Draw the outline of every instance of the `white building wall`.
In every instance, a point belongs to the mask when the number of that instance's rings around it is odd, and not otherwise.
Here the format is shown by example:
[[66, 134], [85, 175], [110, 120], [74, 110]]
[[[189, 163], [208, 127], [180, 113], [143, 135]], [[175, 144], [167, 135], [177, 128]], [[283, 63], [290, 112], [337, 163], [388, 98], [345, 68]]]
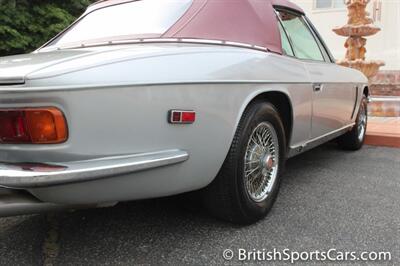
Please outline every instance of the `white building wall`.
[[[376, 21], [375, 24], [381, 27], [381, 31], [375, 35], [367, 38], [367, 59], [377, 59], [385, 61], [386, 65], [382, 70], [400, 70], [400, 0], [379, 0], [382, 2], [381, 21]], [[341, 26], [347, 23], [347, 8], [314, 9], [316, 0], [291, 0], [303, 8], [307, 15], [316, 27], [326, 42], [335, 58], [339, 59], [344, 58], [346, 50], [344, 47], [345, 37], [338, 36], [331, 30], [337, 26]], [[372, 14], [374, 0], [372, 0], [366, 9]]]

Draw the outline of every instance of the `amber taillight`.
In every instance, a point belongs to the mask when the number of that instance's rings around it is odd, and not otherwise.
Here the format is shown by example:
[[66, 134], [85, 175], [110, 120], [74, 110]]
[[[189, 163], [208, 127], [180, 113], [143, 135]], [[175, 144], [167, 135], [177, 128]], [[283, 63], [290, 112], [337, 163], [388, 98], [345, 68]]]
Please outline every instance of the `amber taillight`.
[[45, 107], [41, 108], [29, 108], [7, 109], [0, 109], [0, 143], [7, 144], [55, 144], [65, 142], [68, 137], [68, 130], [66, 121], [64, 115], [58, 108], [52, 107]]

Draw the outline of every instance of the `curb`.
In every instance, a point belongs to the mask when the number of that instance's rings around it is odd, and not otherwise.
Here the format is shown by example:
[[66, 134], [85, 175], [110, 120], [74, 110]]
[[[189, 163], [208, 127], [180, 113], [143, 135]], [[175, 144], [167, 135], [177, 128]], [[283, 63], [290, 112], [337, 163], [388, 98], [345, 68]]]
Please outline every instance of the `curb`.
[[368, 134], [368, 132], [366, 136], [365, 143], [366, 145], [379, 146], [391, 147], [396, 148], [400, 148], [400, 136], [386, 135]]

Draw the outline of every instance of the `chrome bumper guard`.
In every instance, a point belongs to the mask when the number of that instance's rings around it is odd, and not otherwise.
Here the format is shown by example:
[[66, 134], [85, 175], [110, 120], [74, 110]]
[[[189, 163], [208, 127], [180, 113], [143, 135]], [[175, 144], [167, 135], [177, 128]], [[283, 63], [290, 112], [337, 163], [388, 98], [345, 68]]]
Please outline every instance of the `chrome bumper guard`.
[[156, 152], [112, 157], [56, 164], [22, 163], [16, 164], [4, 163], [0, 163], [0, 186], [19, 189], [26, 189], [73, 183], [92, 181], [98, 179], [127, 174], [151, 169], [164, 166], [175, 164], [186, 161], [190, 156], [187, 152], [179, 150], [168, 150]]

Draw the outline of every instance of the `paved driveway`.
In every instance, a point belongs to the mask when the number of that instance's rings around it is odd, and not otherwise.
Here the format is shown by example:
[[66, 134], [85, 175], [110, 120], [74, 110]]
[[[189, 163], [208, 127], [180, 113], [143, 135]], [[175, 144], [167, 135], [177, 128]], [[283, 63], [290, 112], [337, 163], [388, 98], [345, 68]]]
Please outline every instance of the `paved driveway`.
[[[390, 265], [400, 265], [400, 149], [382, 148], [367, 146], [359, 152], [346, 152], [339, 150], [333, 144], [329, 144], [289, 160], [280, 193], [274, 208], [266, 219], [254, 225], [246, 227], [239, 227], [215, 220], [199, 209], [189, 209], [177, 203], [177, 198], [162, 199], [122, 204], [113, 208], [81, 211], [51, 215], [37, 215], [0, 219], [0, 264], [5, 265], [79, 265], [169, 264], [173, 265], [190, 264], [223, 264], [222, 252], [228, 248], [236, 252], [238, 248], [267, 250], [288, 248], [292, 251], [328, 250], [332, 248], [345, 251], [391, 251], [393, 260], [383, 264]], [[237, 262], [236, 257], [230, 262]]]

